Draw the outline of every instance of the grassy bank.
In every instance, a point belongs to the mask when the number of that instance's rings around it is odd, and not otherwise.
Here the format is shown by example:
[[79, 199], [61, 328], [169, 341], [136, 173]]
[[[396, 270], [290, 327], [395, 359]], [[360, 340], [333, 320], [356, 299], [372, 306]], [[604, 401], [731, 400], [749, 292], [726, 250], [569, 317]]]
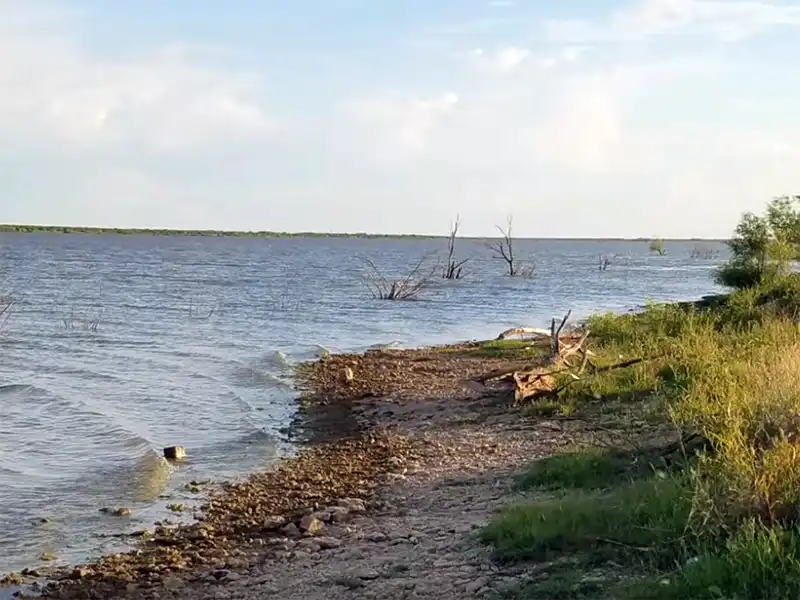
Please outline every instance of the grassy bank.
[[631, 367], [602, 372], [566, 387], [556, 400], [547, 400], [548, 412], [580, 418], [580, 413], [602, 409], [623, 425], [632, 419], [681, 432], [685, 445], [668, 448], [643, 432], [628, 447], [583, 449], [534, 464], [518, 482], [520, 499], [498, 516], [483, 532], [484, 540], [494, 546], [500, 561], [532, 561], [541, 572], [527, 587], [516, 591], [516, 598], [531, 598], [730, 599], [797, 598], [800, 591], [800, 448], [797, 442], [800, 414], [800, 277], [792, 275], [733, 293], [725, 300], [705, 306], [650, 306], [640, 314], [596, 316], [589, 323], [597, 366], [637, 357], [645, 360]]

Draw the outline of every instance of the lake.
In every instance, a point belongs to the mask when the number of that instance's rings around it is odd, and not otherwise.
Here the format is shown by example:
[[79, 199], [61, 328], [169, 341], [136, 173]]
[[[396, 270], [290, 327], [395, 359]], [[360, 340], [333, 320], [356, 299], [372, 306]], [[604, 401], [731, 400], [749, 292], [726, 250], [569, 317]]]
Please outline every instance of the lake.
[[[117, 534], [143, 528], [170, 514], [165, 505], [192, 501], [186, 485], [193, 480], [237, 478], [258, 469], [290, 450], [279, 432], [295, 415], [291, 365], [317, 356], [323, 346], [331, 351], [362, 350], [374, 345], [422, 345], [491, 337], [513, 326], [544, 326], [570, 309], [577, 318], [601, 310], [624, 311], [647, 301], [684, 300], [719, 291], [711, 280], [711, 269], [727, 257], [724, 245], [704, 241], [699, 257], [691, 255], [698, 244], [667, 242], [665, 256], [652, 255], [645, 242], [518, 240], [514, 254], [536, 265], [533, 278], [509, 278], [481, 240], [461, 240], [457, 254], [472, 259], [465, 265], [466, 279], [453, 282], [434, 276], [415, 302], [374, 301], [364, 283], [365, 256], [389, 277], [401, 276], [426, 256], [425, 274], [446, 247], [446, 240], [329, 238], [261, 238], [27, 234], [5, 233], [0, 234], [0, 296], [11, 295], [16, 303], [0, 328], [0, 573], [39, 564], [42, 553], [52, 552], [60, 563], [83, 560], [121, 547]], [[163, 447], [178, 444], [187, 446], [188, 461], [174, 468], [161, 457]], [[100, 513], [101, 507], [130, 507], [133, 516], [122, 518]], [[606, 271], [598, 268], [601, 255], [611, 260]]]

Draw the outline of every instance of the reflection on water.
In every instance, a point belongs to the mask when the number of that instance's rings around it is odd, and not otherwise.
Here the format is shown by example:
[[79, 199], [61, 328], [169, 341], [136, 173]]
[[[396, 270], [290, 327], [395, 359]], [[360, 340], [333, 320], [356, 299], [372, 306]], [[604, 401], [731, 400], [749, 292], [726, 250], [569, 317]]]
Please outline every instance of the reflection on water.
[[[480, 241], [462, 241], [458, 253], [469, 258], [467, 279], [456, 282], [434, 279], [417, 302], [374, 302], [363, 285], [361, 257], [368, 256], [389, 276], [402, 275], [423, 256], [444, 248], [442, 240], [252, 239], [0, 234], [0, 294], [13, 293], [16, 307], [0, 333], [0, 571], [36, 564], [42, 551], [53, 551], [60, 560], [78, 560], [90, 554], [114, 549], [118, 541], [101, 535], [141, 528], [166, 515], [166, 503], [191, 499], [184, 485], [192, 480], [233, 478], [268, 465], [280, 451], [281, 429], [295, 417], [291, 376], [293, 364], [328, 352], [492, 337], [513, 325], [541, 326], [570, 308], [578, 319], [597, 309], [624, 310], [654, 300], [689, 299], [715, 291], [709, 273], [725, 252], [713, 260], [692, 255], [695, 244], [667, 244], [667, 256], [653, 256], [642, 242], [519, 241], [515, 249], [520, 258], [536, 263], [533, 279], [508, 279]], [[338, 431], [358, 426], [350, 414], [314, 415]], [[183, 444], [189, 453], [186, 462], [171, 464], [162, 458], [162, 447]], [[101, 514], [101, 507], [130, 507], [130, 519]], [[610, 258], [606, 271], [596, 268], [601, 255]]]

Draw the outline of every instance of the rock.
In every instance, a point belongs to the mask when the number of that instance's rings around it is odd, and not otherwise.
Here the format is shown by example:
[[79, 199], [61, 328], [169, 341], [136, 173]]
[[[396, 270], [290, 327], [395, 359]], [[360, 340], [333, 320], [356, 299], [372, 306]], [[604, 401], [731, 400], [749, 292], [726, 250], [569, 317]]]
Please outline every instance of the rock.
[[84, 566], [74, 568], [69, 577], [74, 580], [80, 580], [85, 578], [92, 574], [92, 570], [88, 567]]
[[341, 547], [342, 543], [339, 539], [332, 537], [316, 537], [316, 542], [320, 547], [320, 548], [325, 550], [330, 549], [335, 549]]
[[324, 530], [324, 523], [313, 515], [306, 515], [301, 520], [299, 526], [299, 530], [310, 535], [314, 535]]
[[282, 533], [288, 537], [300, 537], [301, 533], [297, 526], [293, 523], [289, 523], [281, 529]]
[[319, 511], [315, 513], [314, 512], [313, 516], [324, 523], [330, 522], [332, 519], [332, 513], [327, 511]]
[[349, 512], [347, 508], [340, 506], [332, 507], [328, 511], [331, 516], [331, 522], [336, 523], [340, 523], [345, 521], [349, 517]]
[[480, 578], [471, 582], [466, 585], [465, 590], [468, 594], [475, 594], [488, 585], [488, 580], [485, 578]]
[[285, 525], [286, 521], [284, 517], [276, 516], [271, 516], [266, 519], [263, 525], [264, 530], [269, 531], [276, 531], [281, 529]]
[[181, 460], [186, 458], [186, 452], [184, 446], [172, 446], [170, 447], [165, 447], [163, 450], [164, 457], [169, 460]]
[[375, 532], [370, 534], [367, 539], [371, 542], [377, 543], [384, 542], [388, 540], [388, 536], [383, 533], [379, 532]]
[[120, 517], [131, 516], [132, 512], [129, 508], [123, 507], [113, 508], [106, 507], [99, 509], [102, 513]]
[[354, 574], [357, 578], [365, 581], [369, 581], [377, 579], [380, 577], [380, 573], [374, 569], [364, 569], [356, 572]]
[[176, 513], [181, 513], [185, 511], [187, 507], [183, 504], [179, 504], [175, 503], [177, 504], [169, 504], [165, 507], [169, 510]]
[[303, 551], [312, 552], [310, 553], [318, 552], [321, 548], [316, 539], [307, 539], [301, 541], [297, 546]]
[[351, 367], [347, 366], [342, 370], [341, 376], [341, 380], [346, 384], [351, 384], [354, 380], [354, 373]]
[[55, 555], [51, 552], [43, 552], [41, 556], [40, 555], [40, 560], [47, 562], [53, 561], [56, 559]]
[[351, 513], [362, 513], [366, 512], [366, 506], [364, 501], [360, 499], [356, 498], [346, 498], [339, 501], [336, 505], [347, 509]]

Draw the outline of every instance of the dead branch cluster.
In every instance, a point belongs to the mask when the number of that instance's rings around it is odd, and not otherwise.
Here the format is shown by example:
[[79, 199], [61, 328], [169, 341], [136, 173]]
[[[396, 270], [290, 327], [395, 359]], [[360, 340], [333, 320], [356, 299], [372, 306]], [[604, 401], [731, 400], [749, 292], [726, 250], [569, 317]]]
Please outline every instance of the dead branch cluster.
[[[571, 310], [560, 320], [552, 319], [550, 330], [534, 328], [514, 328], [501, 333], [497, 339], [505, 339], [514, 335], [532, 335], [549, 338], [551, 343], [551, 353], [547, 360], [538, 359], [538, 364], [521, 368], [517, 366], [495, 370], [468, 381], [468, 386], [479, 391], [481, 386], [488, 392], [487, 383], [513, 384], [514, 405], [545, 399], [556, 400], [563, 391], [571, 385], [601, 373], [616, 369], [628, 367], [643, 362], [641, 358], [626, 361], [612, 365], [600, 367], [592, 359], [593, 353], [585, 346], [590, 334], [589, 329], [575, 329], [565, 332], [565, 327], [571, 315]], [[566, 381], [559, 384], [555, 376], [563, 376]]]
[[[383, 275], [373, 261], [367, 258], [361, 259], [367, 269], [362, 277], [374, 298], [385, 300], [414, 300], [431, 282], [436, 271], [440, 271], [442, 279], [451, 280], [459, 280], [467, 276], [464, 267], [470, 258], [457, 258], [456, 245], [461, 222], [458, 215], [451, 226], [448, 237], [446, 262], [442, 264], [440, 260], [430, 269], [424, 268], [428, 256], [424, 257], [413, 269], [401, 278], [390, 279]], [[532, 264], [519, 261], [515, 254], [514, 241], [512, 234], [512, 221], [510, 217], [506, 228], [497, 227], [503, 237], [489, 242], [485, 245], [491, 250], [494, 258], [501, 259], [505, 262], [507, 275], [513, 277], [532, 277], [535, 269]]]
[[368, 258], [360, 259], [365, 263], [367, 270], [363, 277], [363, 279], [374, 298], [382, 300], [411, 300], [416, 298], [429, 283], [433, 275], [434, 270], [422, 272], [424, 265], [428, 257], [424, 255], [415, 266], [402, 279], [391, 280], [381, 273], [375, 264]]

